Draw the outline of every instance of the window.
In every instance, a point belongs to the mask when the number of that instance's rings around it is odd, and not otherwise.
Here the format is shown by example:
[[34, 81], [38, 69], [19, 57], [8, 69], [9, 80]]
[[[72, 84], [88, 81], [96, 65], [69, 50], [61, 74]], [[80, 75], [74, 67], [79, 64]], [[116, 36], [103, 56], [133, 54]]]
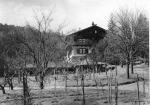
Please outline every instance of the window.
[[96, 29], [94, 33], [97, 34], [97, 30]]
[[88, 49], [86, 48], [78, 48], [77, 51], [78, 54], [87, 54], [88, 53]]
[[81, 43], [86, 43], [86, 39], [78, 39], [78, 42]]

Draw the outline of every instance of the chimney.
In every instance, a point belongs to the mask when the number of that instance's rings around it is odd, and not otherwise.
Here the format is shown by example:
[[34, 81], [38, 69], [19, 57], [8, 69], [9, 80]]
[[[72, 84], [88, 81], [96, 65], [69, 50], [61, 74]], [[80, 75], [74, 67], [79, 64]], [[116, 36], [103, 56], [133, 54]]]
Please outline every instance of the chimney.
[[92, 26], [96, 26], [97, 25], [93, 22], [92, 21]]

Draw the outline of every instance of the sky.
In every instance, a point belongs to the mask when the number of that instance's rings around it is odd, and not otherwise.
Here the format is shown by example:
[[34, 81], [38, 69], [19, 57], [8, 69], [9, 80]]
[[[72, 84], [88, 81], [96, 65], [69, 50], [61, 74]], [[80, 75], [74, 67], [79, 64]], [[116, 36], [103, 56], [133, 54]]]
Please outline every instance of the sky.
[[150, 6], [150, 0], [0, 0], [0, 23], [13, 25], [20, 26], [24, 26], [28, 24], [35, 25], [35, 13], [37, 15], [36, 16], [40, 16], [41, 11], [42, 12], [46, 14], [50, 13], [50, 11], [52, 11], [52, 15], [51, 17], [53, 20], [51, 24], [51, 28], [55, 30], [56, 28], [57, 30], [58, 26], [63, 25], [63, 29], [64, 33], [66, 33], [70, 31], [75, 29], [76, 30], [85, 28], [91, 26], [92, 22], [105, 29], [107, 29], [109, 18], [112, 12], [113, 13], [117, 13], [115, 12], [120, 10], [118, 9], [128, 9], [132, 11], [140, 10], [148, 15], [149, 15]]

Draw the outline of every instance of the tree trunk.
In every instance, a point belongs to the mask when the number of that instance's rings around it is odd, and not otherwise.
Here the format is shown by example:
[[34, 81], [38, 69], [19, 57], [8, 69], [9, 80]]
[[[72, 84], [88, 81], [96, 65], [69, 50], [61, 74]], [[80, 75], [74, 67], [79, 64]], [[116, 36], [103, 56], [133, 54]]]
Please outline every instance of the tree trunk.
[[10, 79], [8, 83], [11, 89], [12, 90], [13, 90], [13, 86], [12, 79]]
[[133, 74], [134, 73], [133, 62], [132, 60], [131, 62], [131, 73]]
[[0, 86], [2, 90], [3, 94], [6, 94], [4, 86], [0, 85]]
[[121, 68], [123, 68], [123, 62], [121, 62]]
[[27, 75], [24, 70], [23, 77], [23, 89], [24, 101], [24, 105], [31, 105], [30, 98], [30, 96], [27, 82]]
[[40, 89], [44, 89], [44, 74], [42, 72], [40, 75]]
[[43, 76], [40, 76], [40, 89], [44, 89], [44, 83], [43, 80], [44, 82]]
[[18, 74], [18, 82], [20, 85], [21, 80], [22, 82], [21, 77], [21, 73], [19, 69]]
[[128, 58], [127, 63], [127, 77], [129, 80], [129, 70], [130, 64], [130, 60]]

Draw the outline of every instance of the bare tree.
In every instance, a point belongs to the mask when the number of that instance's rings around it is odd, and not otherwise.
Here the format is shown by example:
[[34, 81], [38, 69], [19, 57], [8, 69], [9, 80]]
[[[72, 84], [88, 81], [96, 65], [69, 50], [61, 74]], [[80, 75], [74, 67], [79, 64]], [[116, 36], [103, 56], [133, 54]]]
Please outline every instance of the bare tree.
[[35, 80], [38, 80], [40, 88], [43, 89], [44, 87], [44, 81], [45, 73], [49, 66], [50, 61], [51, 62], [55, 62], [59, 59], [61, 55], [60, 53], [63, 53], [62, 49], [61, 49], [63, 44], [61, 42], [61, 37], [59, 32], [53, 32], [50, 27], [50, 23], [51, 23], [53, 19], [51, 17], [52, 12], [51, 12], [47, 15], [42, 12], [40, 18], [35, 12], [36, 27], [33, 27], [29, 25], [28, 26], [25, 31], [27, 42], [28, 43], [23, 43], [30, 49], [31, 57], [33, 58], [33, 62], [32, 64], [36, 66], [36, 70], [37, 69], [35, 74], [38, 79]]
[[[143, 21], [147, 24], [144, 25], [143, 24], [143, 22], [141, 22], [141, 16], [146, 16], [141, 13], [136, 13], [130, 12], [127, 10], [122, 10], [120, 13], [113, 15], [112, 14], [109, 23], [109, 32], [110, 32], [112, 36], [111, 39], [113, 42], [111, 44], [115, 45], [112, 47], [116, 47], [123, 57], [124, 56], [126, 58], [127, 66], [127, 78], [129, 78], [129, 69], [130, 63], [132, 66], [131, 70], [133, 74], [133, 63], [135, 58], [137, 54], [140, 49], [143, 49], [146, 43], [147, 43], [148, 33], [148, 25], [147, 25], [148, 20]], [[147, 19], [146, 17], [142, 19]], [[141, 24], [143, 25], [139, 25]]]
[[3, 44], [0, 44], [4, 47], [2, 48], [1, 49], [1, 57], [0, 55], [1, 61], [1, 69], [5, 70], [4, 71], [3, 79], [4, 77], [3, 85], [1, 85], [1, 87], [3, 91], [4, 94], [5, 92], [4, 88], [8, 83], [8, 85], [11, 89], [12, 91], [13, 89], [13, 78], [15, 74], [16, 76], [16, 69], [18, 68], [18, 64], [19, 60], [17, 62], [16, 58], [17, 60], [17, 51], [18, 51], [20, 47], [19, 48], [20, 44], [19, 46], [20, 43], [16, 40], [16, 35], [12, 33], [15, 33], [13, 32], [9, 33], [6, 33], [5, 36], [1, 37], [2, 39]]
[[[25, 45], [26, 41], [26, 40], [22, 33], [20, 33], [24, 30], [20, 30], [19, 28], [15, 30], [14, 29], [12, 33], [8, 34], [10, 36], [7, 36], [4, 40], [6, 41], [6, 45], [7, 45], [5, 48], [5, 56], [6, 54], [5, 58], [7, 62], [8, 68], [9, 71], [6, 72], [8, 74], [6, 75], [8, 79], [7, 78], [8, 83], [11, 87], [12, 90], [13, 88], [13, 84], [12, 82], [13, 76], [9, 75], [9, 72], [10, 72], [14, 73], [15, 76], [16, 74], [22, 77], [20, 78], [23, 78], [22, 85], [23, 83], [23, 95], [24, 105], [31, 105], [30, 97], [30, 93], [27, 80], [27, 76], [26, 63], [29, 63], [27, 59], [28, 58], [30, 58], [29, 50], [27, 46]], [[16, 72], [19, 71], [20, 71], [20, 73]]]

